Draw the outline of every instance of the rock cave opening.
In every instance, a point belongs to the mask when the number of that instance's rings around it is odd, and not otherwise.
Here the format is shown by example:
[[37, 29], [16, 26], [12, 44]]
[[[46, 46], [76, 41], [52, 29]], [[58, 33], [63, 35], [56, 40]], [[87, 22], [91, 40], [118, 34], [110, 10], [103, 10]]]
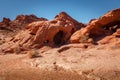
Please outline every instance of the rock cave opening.
[[72, 28], [71, 33], [72, 35], [75, 31], [74, 28]]
[[55, 44], [56, 45], [60, 45], [62, 43], [64, 32], [60, 30], [54, 37], [53, 40]]

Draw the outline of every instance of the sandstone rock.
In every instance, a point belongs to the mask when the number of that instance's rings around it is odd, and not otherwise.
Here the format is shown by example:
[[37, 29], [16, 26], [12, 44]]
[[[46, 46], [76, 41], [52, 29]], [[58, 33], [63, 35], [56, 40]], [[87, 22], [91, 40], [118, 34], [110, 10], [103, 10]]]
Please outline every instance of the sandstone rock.
[[12, 21], [8, 18], [3, 18], [3, 20], [4, 21], [0, 22], [0, 26], [2, 27], [6, 27], [10, 25], [10, 21]]
[[28, 25], [28, 24], [33, 22], [36, 21], [47, 21], [47, 19], [43, 18], [39, 18], [34, 15], [18, 15], [15, 20], [11, 20], [8, 18], [3, 18], [3, 21], [0, 22], [0, 36], [1, 34], [0, 39], [2, 37], [7, 38], [11, 38], [17, 34], [22, 30], [25, 30], [26, 29], [26, 25]]
[[58, 20], [62, 20], [62, 21], [74, 23], [77, 29], [81, 29], [81, 25], [83, 27], [85, 27], [85, 24], [81, 23], [80, 23], [71, 17], [66, 13], [65, 12], [61, 12], [59, 15], [55, 16], [55, 19]]
[[10, 24], [11, 27], [24, 27], [30, 23], [37, 21], [47, 21], [47, 19], [43, 18], [39, 18], [36, 16], [32, 14], [33, 15], [18, 15], [15, 20], [11, 21]]
[[[114, 42], [113, 40], [116, 38], [113, 36], [108, 36], [103, 39], [97, 42], [100, 44], [107, 44], [111, 42]], [[113, 41], [111, 41], [111, 40], [112, 40]]]
[[[10, 41], [14, 42], [14, 44], [18, 44], [22, 45], [22, 47], [23, 49], [40, 48], [44, 46], [50, 46], [52, 47], [59, 46], [68, 42], [69, 42], [69, 39], [72, 34], [79, 29], [85, 26], [84, 25], [84, 24], [78, 22], [69, 16], [67, 13], [63, 12], [61, 13], [60, 14], [56, 16], [54, 20], [46, 21], [36, 21], [31, 23], [26, 26], [26, 30], [23, 30], [18, 33], [14, 38], [14, 39]], [[19, 16], [19, 17], [15, 19], [22, 23], [22, 21], [26, 21], [27, 20], [22, 17], [24, 16]]]
[[87, 41], [89, 42], [87, 43], [94, 43], [94, 40], [91, 38], [90, 37]]
[[3, 27], [12, 28], [10, 29], [15, 28], [18, 27], [16, 28], [24, 27], [28, 24], [35, 21], [47, 21], [47, 19], [43, 18], [38, 18], [37, 16], [33, 15], [18, 15], [14, 21], [13, 19], [13, 21], [8, 18], [3, 18], [3, 20], [4, 21], [0, 22], [0, 26]]
[[[29, 33], [27, 34], [28, 31], [23, 32], [25, 31], [23, 30], [26, 30], [26, 25], [28, 25], [28, 24], [33, 22], [36, 21], [47, 21], [47, 19], [43, 18], [39, 18], [33, 15], [21, 15], [17, 16], [15, 20], [11, 20], [8, 18], [3, 18], [3, 21], [0, 22], [0, 38], [5, 40], [5, 45], [2, 43], [0, 47], [1, 48], [0, 51], [6, 52], [9, 53], [14, 53], [14, 45], [19, 44], [21, 45], [28, 41], [31, 36]], [[27, 48], [25, 47], [23, 48], [21, 49], [23, 50], [27, 50]], [[10, 45], [9, 43], [10, 41]], [[16, 35], [17, 34], [19, 35]]]
[[47, 19], [43, 18], [38, 18], [37, 16], [33, 15], [18, 15], [15, 20], [22, 23], [30, 23], [36, 21], [47, 21]]
[[79, 40], [81, 36], [80, 37], [81, 33], [81, 30], [76, 31], [71, 37], [70, 40], [71, 43], [79, 43]]
[[117, 29], [120, 28], [119, 24], [120, 26], [120, 8], [118, 9], [116, 9], [107, 13], [98, 19], [93, 19], [95, 20], [90, 21], [90, 23], [88, 23], [88, 24], [85, 28], [80, 30], [76, 32], [72, 35], [70, 41], [72, 42], [70, 43], [75, 43], [76, 42], [77, 43], [81, 41], [82, 38], [86, 36], [87, 38], [89, 35], [89, 38], [94, 38], [92, 39], [96, 42], [100, 40], [106, 36], [110, 35], [116, 32]]
[[13, 30], [9, 28], [11, 20], [8, 18], [6, 18], [4, 17], [2, 22], [0, 22], [0, 29], [2, 30], [6, 30], [11, 31]]
[[[77, 31], [71, 36], [70, 41], [72, 43], [80, 43], [78, 42], [83, 43], [87, 42], [88, 38], [89, 40], [89, 35], [88, 34], [82, 35], [81, 31], [84, 29], [82, 29]], [[80, 35], [81, 35], [81, 36], [80, 37]]]
[[51, 46], [60, 45], [66, 43], [69, 39], [70, 36], [76, 31], [78, 27], [77, 26], [81, 27], [79, 28], [83, 27], [83, 24], [76, 21], [69, 16], [65, 13], [64, 14], [63, 12], [59, 14], [54, 20], [48, 21], [42, 21], [34, 22], [28, 25], [27, 27], [30, 32], [31, 35], [35, 35], [31, 38], [33, 39], [27, 44], [31, 44], [31, 46], [38, 47], [42, 47], [40, 46], [47, 45]]
[[113, 35], [117, 37], [120, 37], [120, 29], [117, 29], [117, 30]]

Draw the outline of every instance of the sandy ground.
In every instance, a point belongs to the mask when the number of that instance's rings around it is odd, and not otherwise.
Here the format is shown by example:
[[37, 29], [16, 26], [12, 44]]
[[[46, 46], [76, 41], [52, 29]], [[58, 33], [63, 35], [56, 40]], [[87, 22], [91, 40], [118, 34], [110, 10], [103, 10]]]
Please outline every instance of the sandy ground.
[[27, 55], [25, 54], [12, 54], [0, 55], [0, 80], [120, 80], [120, 50], [118, 49], [112, 49], [104, 50], [98, 47], [96, 48], [87, 50], [83, 50], [79, 48], [70, 48], [59, 52], [60, 48], [52, 49], [43, 53], [39, 54], [43, 57], [40, 57], [29, 59]]
[[34, 67], [24, 61], [28, 60], [27, 61], [31, 60], [30, 61], [32, 60], [30, 59], [29, 59], [25, 56], [27, 55], [22, 54], [24, 55], [6, 54], [8, 55], [1, 55], [0, 58], [0, 80], [85, 80], [86, 78], [84, 76], [80, 75], [75, 72], [71, 72], [63, 69], [59, 70], [54, 70], [42, 69], [38, 67]]

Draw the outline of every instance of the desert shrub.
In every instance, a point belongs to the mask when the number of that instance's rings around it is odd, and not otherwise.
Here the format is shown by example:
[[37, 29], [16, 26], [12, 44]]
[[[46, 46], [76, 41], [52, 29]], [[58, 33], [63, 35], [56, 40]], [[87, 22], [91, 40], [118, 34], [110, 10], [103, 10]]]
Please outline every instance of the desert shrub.
[[13, 48], [13, 52], [16, 54], [18, 54], [22, 51], [20, 45], [17, 46]]
[[28, 51], [27, 54], [28, 58], [31, 58], [40, 57], [39, 52], [35, 50], [30, 50], [32, 51]]

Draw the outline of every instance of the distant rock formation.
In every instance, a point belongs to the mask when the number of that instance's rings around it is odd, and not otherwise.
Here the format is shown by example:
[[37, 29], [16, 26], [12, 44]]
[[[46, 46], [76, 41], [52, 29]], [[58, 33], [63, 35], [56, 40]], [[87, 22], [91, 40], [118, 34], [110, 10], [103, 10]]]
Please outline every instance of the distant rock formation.
[[8, 28], [11, 29], [20, 28], [24, 27], [25, 29], [25, 26], [32, 22], [39, 21], [47, 21], [47, 19], [43, 18], [39, 18], [36, 16], [32, 14], [33, 15], [18, 15], [14, 21], [13, 19], [13, 21], [8, 18], [3, 18], [3, 20], [4, 21], [0, 22], [0, 27]]
[[10, 26], [10, 21], [12, 21], [8, 18], [6, 18], [4, 17], [2, 22], [0, 22], [0, 26], [4, 27], [9, 26]]

